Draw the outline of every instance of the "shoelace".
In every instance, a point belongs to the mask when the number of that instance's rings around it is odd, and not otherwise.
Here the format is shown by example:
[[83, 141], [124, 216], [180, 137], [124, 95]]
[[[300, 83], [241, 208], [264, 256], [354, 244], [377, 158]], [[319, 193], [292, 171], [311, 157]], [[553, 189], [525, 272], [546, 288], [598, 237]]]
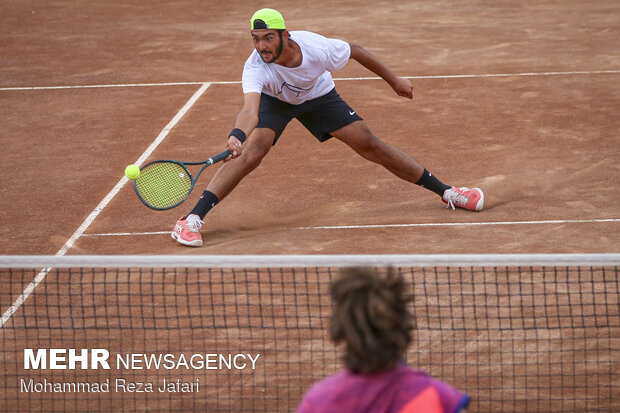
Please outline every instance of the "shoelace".
[[447, 201], [446, 200], [447, 204], [446, 208], [452, 208], [452, 210], [455, 210], [455, 203], [460, 206], [462, 206], [466, 205], [469, 200], [468, 196], [455, 189], [453, 189], [450, 193], [454, 195], [452, 197], [451, 195]]
[[197, 232], [201, 229], [204, 222], [198, 218], [193, 217], [189, 217], [186, 219], [188, 228], [191, 232]]

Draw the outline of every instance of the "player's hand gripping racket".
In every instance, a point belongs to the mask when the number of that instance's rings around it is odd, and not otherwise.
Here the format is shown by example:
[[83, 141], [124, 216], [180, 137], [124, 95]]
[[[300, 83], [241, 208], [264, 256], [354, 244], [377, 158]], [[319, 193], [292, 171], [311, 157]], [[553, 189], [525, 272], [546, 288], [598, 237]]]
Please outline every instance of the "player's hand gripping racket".
[[[173, 208], [181, 204], [188, 198], [194, 187], [197, 180], [206, 167], [221, 161], [229, 157], [231, 153], [228, 149], [204, 161], [198, 162], [183, 162], [171, 160], [157, 160], [149, 163], [141, 167], [139, 177], [133, 181], [134, 190], [142, 202], [150, 208], [157, 210], [165, 210]], [[194, 178], [187, 168], [190, 165], [203, 165]]]

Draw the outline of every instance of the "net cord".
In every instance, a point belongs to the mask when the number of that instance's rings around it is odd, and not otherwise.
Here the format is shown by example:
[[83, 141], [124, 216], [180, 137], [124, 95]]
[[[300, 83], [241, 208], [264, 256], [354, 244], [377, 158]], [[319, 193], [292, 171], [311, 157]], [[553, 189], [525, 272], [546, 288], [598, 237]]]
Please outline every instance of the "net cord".
[[127, 268], [134, 267], [149, 268], [196, 267], [211, 268], [265, 268], [274, 267], [285, 268], [308, 267], [343, 267], [360, 266], [383, 267], [389, 266], [424, 267], [449, 266], [468, 267], [503, 266], [620, 266], [620, 254], [611, 253], [601, 254], [468, 254], [374, 255], [215, 255], [207, 256], [161, 255], [154, 256], [144, 255], [118, 256], [106, 255], [54, 256], [26, 255], [0, 256], [0, 268], [40, 268], [47, 267], [70, 268], [88, 267], [101, 268]]

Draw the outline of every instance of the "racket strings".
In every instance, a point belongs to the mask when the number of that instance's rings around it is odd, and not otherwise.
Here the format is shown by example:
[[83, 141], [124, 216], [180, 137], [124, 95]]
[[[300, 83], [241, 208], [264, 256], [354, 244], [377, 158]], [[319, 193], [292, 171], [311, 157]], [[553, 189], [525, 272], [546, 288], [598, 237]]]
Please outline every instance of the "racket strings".
[[135, 181], [136, 189], [144, 201], [150, 206], [157, 209], [166, 209], [177, 205], [183, 201], [189, 194], [192, 188], [192, 177], [184, 166], [180, 164], [172, 162], [157, 162], [146, 166], [141, 170], [139, 178]]

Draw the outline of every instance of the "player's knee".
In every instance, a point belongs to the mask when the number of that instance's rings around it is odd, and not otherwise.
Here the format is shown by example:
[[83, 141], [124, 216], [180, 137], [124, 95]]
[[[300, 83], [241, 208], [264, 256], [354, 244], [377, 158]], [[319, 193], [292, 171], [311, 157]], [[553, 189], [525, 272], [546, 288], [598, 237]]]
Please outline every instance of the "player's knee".
[[385, 150], [385, 143], [384, 143], [372, 134], [366, 136], [361, 140], [357, 148], [358, 153], [367, 159], [373, 161], [377, 162], [382, 157]]
[[245, 168], [249, 170], [253, 170], [259, 166], [262, 160], [268, 152], [270, 148], [265, 148], [257, 146], [253, 146], [245, 149], [242, 155], [239, 159], [243, 161]]

